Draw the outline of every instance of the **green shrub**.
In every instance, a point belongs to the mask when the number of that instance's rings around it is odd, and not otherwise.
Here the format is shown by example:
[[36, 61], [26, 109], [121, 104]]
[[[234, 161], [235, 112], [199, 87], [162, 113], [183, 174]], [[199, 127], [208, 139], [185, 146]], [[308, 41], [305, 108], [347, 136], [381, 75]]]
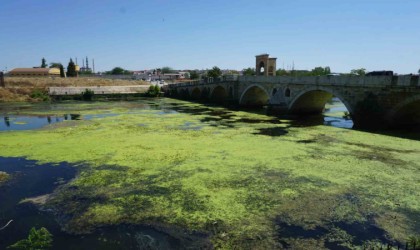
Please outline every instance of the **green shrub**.
[[36, 89], [32, 91], [30, 95], [31, 98], [44, 101], [49, 101], [50, 99], [50, 98], [47, 91], [42, 89]]
[[146, 93], [147, 96], [152, 97], [159, 97], [161, 94], [161, 88], [157, 85], [151, 85]]
[[94, 91], [93, 91], [89, 89], [85, 89], [85, 91], [81, 93], [81, 96], [82, 100], [89, 101], [91, 101], [92, 100], [94, 95]]

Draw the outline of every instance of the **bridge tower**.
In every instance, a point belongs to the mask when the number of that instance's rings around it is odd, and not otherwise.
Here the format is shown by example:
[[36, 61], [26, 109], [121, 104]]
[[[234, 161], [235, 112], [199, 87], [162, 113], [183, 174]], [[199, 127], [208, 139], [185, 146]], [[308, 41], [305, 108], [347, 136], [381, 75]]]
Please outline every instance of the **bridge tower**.
[[262, 54], [256, 56], [256, 75], [271, 76], [275, 76], [276, 74], [276, 59], [278, 58], [271, 58], [270, 59], [269, 54]]

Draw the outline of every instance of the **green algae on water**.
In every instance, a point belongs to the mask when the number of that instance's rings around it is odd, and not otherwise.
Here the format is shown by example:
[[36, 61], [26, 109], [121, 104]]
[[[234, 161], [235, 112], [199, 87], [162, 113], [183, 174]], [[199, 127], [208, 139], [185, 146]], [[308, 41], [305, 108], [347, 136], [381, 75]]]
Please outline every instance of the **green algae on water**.
[[[174, 101], [181, 112], [162, 112], [158, 109], [138, 109], [139, 104], [106, 104], [106, 111], [120, 115], [79, 121], [71, 126], [57, 126], [41, 130], [0, 133], [1, 156], [25, 157], [43, 162], [56, 162], [87, 163], [88, 167], [81, 168], [79, 176], [56, 193], [49, 201], [49, 205], [56, 208], [67, 220], [63, 222], [66, 229], [75, 232], [87, 232], [99, 226], [123, 223], [130, 223], [180, 226], [191, 231], [199, 231], [208, 234], [216, 248], [272, 248], [279, 247], [278, 221], [308, 229], [322, 228], [331, 233], [336, 223], [374, 223], [392, 239], [403, 241], [407, 235], [420, 232], [419, 220], [420, 212], [420, 142], [400, 138], [323, 126], [293, 128], [285, 121], [261, 114], [207, 107], [186, 102]], [[301, 242], [288, 240], [289, 244], [324, 245], [317, 239], [308, 239]], [[103, 111], [75, 107], [73, 111], [82, 115]], [[288, 132], [277, 136], [259, 133], [268, 129], [284, 130]], [[198, 129], [185, 129], [186, 124], [193, 127]], [[339, 244], [351, 244], [344, 240]], [[386, 220], [391, 215], [395, 220]]]

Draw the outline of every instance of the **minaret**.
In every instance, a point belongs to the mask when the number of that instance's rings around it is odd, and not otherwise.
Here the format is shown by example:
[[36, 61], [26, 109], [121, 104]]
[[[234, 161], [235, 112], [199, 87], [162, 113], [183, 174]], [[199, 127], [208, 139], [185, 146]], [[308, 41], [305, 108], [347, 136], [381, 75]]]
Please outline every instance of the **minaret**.
[[92, 67], [92, 73], [95, 73], [95, 68], [94, 59], [92, 59], [92, 65], [93, 69]]
[[88, 62], [88, 57], [86, 55], [86, 69], [90, 68], [89, 67]]

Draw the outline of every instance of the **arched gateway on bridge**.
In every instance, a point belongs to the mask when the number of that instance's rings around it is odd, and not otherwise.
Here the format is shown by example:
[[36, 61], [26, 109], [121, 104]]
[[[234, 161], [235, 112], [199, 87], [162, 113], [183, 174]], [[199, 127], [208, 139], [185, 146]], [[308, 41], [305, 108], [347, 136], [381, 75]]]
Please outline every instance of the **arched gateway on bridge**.
[[256, 75], [273, 76], [277, 75], [276, 74], [276, 59], [278, 58], [271, 58], [270, 59], [269, 54], [262, 54], [256, 56]]

